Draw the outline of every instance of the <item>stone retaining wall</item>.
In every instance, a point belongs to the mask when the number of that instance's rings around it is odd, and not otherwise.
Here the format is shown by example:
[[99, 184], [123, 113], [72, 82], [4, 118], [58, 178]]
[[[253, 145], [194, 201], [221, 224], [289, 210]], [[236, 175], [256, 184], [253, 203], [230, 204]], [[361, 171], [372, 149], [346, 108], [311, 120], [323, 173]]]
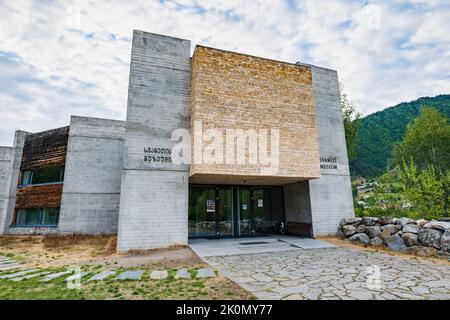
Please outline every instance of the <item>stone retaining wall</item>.
[[342, 238], [361, 243], [367, 246], [385, 246], [394, 251], [402, 251], [425, 256], [441, 255], [446, 256], [450, 254], [450, 222], [438, 221], [437, 220], [427, 221], [422, 219], [415, 221], [408, 218], [386, 218], [365, 217], [361, 218], [345, 218], [341, 220], [337, 235]]

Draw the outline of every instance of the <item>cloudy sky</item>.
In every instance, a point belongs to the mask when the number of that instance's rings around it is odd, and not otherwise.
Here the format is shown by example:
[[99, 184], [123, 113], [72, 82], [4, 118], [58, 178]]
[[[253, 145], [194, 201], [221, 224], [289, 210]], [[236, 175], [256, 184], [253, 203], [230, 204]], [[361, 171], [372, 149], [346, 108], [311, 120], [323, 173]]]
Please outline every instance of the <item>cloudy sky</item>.
[[403, 101], [450, 92], [450, 0], [381, 0], [377, 1], [325, 0], [126, 0], [27, 0], [0, 0], [0, 145], [11, 145], [14, 130], [40, 131], [68, 124], [70, 115], [79, 115], [120, 119], [125, 119], [132, 30], [138, 29], [192, 40], [192, 49], [199, 44], [290, 62], [298, 61], [336, 69], [348, 95], [362, 113], [367, 114]]

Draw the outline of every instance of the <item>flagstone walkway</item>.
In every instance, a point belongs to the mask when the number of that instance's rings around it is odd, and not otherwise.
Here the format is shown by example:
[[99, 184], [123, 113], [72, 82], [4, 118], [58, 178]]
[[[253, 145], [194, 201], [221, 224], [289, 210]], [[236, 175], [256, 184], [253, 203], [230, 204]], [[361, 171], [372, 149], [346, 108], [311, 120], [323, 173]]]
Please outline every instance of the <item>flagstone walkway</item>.
[[424, 261], [407, 259], [386, 254], [353, 249], [335, 248], [322, 248], [322, 249], [259, 253], [234, 255], [203, 257], [203, 260], [218, 270], [224, 275], [261, 299], [362, 299], [450, 299], [450, 266]]

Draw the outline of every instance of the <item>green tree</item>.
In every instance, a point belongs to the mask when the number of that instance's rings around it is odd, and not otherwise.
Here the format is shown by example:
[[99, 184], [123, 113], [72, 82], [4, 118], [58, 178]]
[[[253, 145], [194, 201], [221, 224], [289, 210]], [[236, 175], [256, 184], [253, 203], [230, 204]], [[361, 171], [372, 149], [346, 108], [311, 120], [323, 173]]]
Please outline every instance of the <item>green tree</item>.
[[339, 83], [340, 89], [340, 93], [341, 109], [343, 117], [344, 127], [346, 140], [347, 152], [349, 160], [355, 157], [355, 149], [356, 135], [359, 124], [359, 119], [361, 118], [361, 114], [357, 111], [353, 103], [349, 99], [347, 95], [344, 91], [344, 87], [342, 83]]
[[446, 197], [444, 185], [449, 184], [450, 182], [450, 171], [443, 177], [439, 178], [434, 167], [430, 165], [429, 167], [419, 172], [412, 159], [409, 162], [403, 161], [402, 166], [397, 167], [399, 175], [399, 179], [405, 187], [404, 197], [410, 202], [411, 208], [410, 218], [426, 218], [430, 219], [437, 218], [444, 216], [449, 216], [449, 212], [445, 209], [448, 202], [448, 194]]
[[444, 176], [449, 169], [450, 163], [450, 125], [447, 118], [434, 108], [428, 107], [423, 107], [420, 112], [419, 116], [409, 125], [403, 140], [395, 149], [394, 154], [397, 164], [401, 164], [404, 159], [409, 159], [413, 158], [417, 167], [422, 170], [429, 166], [433, 166], [439, 176]]
[[429, 107], [423, 107], [420, 112], [419, 116], [408, 126], [404, 139], [394, 150], [394, 156], [397, 163], [403, 166], [402, 171], [405, 171], [404, 159], [408, 159], [410, 167], [420, 172], [425, 171], [422, 178], [422, 182], [433, 176], [439, 183], [441, 189], [442, 187], [442, 200], [444, 204], [444, 210], [448, 216], [449, 204], [450, 184], [447, 178], [450, 165], [450, 125], [446, 117], [433, 108]]

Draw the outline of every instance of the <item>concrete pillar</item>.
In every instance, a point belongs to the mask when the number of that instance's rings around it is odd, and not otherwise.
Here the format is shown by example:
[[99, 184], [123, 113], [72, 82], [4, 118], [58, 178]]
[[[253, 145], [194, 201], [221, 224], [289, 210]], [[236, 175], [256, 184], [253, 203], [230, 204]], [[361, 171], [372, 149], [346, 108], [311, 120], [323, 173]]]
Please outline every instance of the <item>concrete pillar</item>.
[[12, 148], [4, 147], [0, 147], [0, 225], [0, 234], [7, 234], [13, 217], [15, 205], [16, 192], [20, 174], [20, 168], [25, 137], [30, 133], [22, 131], [16, 131], [15, 134], [14, 143]]
[[118, 227], [121, 180], [123, 161], [123, 153], [125, 129], [125, 121], [120, 121], [72, 116], [70, 126], [66, 158], [64, 183], [61, 204], [58, 232], [64, 234], [76, 233], [89, 234], [116, 234]]
[[313, 86], [317, 125], [321, 171], [321, 177], [310, 181], [309, 185], [311, 208], [312, 212], [313, 232], [315, 236], [321, 235], [336, 234], [341, 218], [354, 216], [354, 212], [349, 169], [343, 120], [341, 111], [339, 87], [337, 72], [333, 70], [312, 66]]
[[130, 72], [126, 130], [120, 204], [118, 236], [118, 251], [126, 251], [136, 249], [148, 249], [188, 243], [188, 182], [189, 166], [185, 164], [177, 165], [168, 161], [171, 155], [163, 152], [167, 149], [171, 150], [175, 143], [171, 141], [172, 132], [179, 128], [189, 128], [190, 116], [190, 80], [191, 76], [190, 55], [190, 41], [138, 31], [134, 31], [133, 37]]

